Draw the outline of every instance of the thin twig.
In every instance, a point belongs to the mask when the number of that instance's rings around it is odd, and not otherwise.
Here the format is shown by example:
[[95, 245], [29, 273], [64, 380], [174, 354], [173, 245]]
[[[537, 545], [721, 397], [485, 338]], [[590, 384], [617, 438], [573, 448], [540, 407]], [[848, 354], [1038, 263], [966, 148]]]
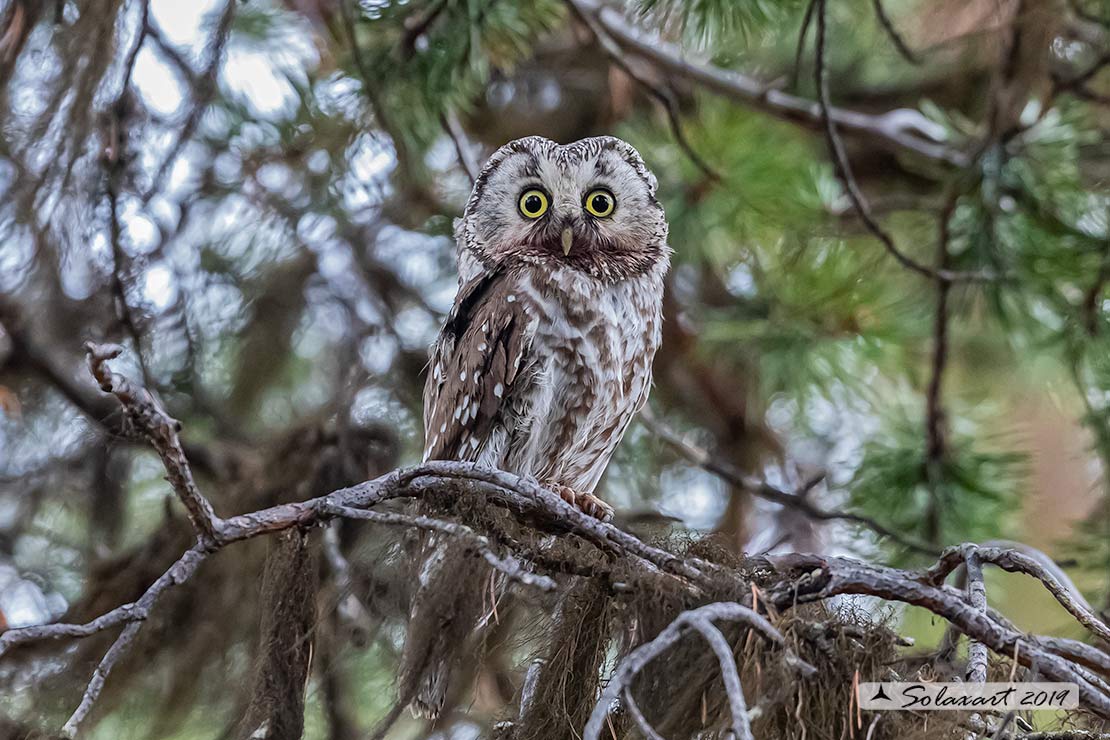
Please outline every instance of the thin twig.
[[623, 696], [624, 706], [633, 718], [641, 732], [650, 740], [666, 740], [655, 729], [647, 719], [640, 708], [633, 695], [630, 684], [625, 684], [622, 696]]
[[936, 301], [933, 330], [933, 350], [930, 377], [926, 394], [926, 446], [925, 471], [930, 497], [925, 523], [928, 541], [935, 543], [940, 537], [939, 511], [942, 504], [938, 487], [943, 474], [943, 467], [946, 455], [946, 415], [943, 400], [943, 382], [949, 354], [949, 299], [952, 283], [942, 275], [949, 266], [949, 247], [951, 236], [951, 222], [958, 200], [958, 192], [953, 188], [938, 218], [939, 226], [937, 244], [936, 271]]
[[827, 0], [816, 0], [815, 83], [818, 90], [818, 102], [826, 140], [835, 168], [848, 196], [864, 225], [880, 242], [891, 256], [904, 267], [931, 280], [943, 279], [949, 282], [990, 281], [997, 279], [996, 274], [981, 271], [969, 272], [954, 272], [946, 269], [936, 270], [914, 259], [902, 251], [891, 236], [875, 219], [869, 205], [856, 180], [838, 131], [838, 123], [830, 101], [825, 53], [827, 37]]
[[467, 148], [466, 137], [456, 113], [452, 110], [449, 110], [442, 115], [441, 122], [444, 130], [452, 140], [459, 163], [473, 186], [479, 173], [479, 168], [473, 157]]
[[80, 624], [59, 623], [33, 626], [10, 630], [0, 633], [0, 658], [12, 649], [20, 645], [44, 641], [86, 637], [117, 626], [146, 618], [146, 612], [135, 603], [129, 603], [116, 608], [86, 623]]
[[796, 89], [800, 78], [801, 69], [808, 33], [812, 23], [816, 0], [809, 0], [802, 21], [798, 34], [795, 51], [794, 65], [792, 69], [790, 87], [792, 89]]
[[511, 580], [544, 591], [553, 591], [556, 587], [555, 582], [549, 577], [525, 571], [516, 560], [503, 558], [495, 553], [489, 540], [469, 527], [458, 523], [436, 519], [421, 515], [415, 516], [391, 512], [382, 512], [337, 505], [329, 510], [325, 509], [325, 513], [331, 513], [345, 518], [365, 520], [380, 524], [444, 533], [465, 541], [476, 550], [491, 567], [507, 576]]
[[784, 491], [763, 480], [747, 475], [727, 462], [717, 458], [707, 451], [684, 439], [645, 410], [639, 418], [642, 424], [689, 462], [758, 497], [798, 511], [811, 518], [823, 521], [839, 520], [851, 522], [866, 527], [878, 535], [887, 538], [912, 551], [935, 557], [942, 553], [939, 548], [906, 536], [868, 516], [852, 512], [821, 508], [806, 497]]
[[922, 60], [908, 45], [893, 23], [886, 11], [882, 0], [873, 0], [873, 6], [877, 19], [899, 53], [905, 60], [915, 65], [922, 65]]
[[149, 29], [150, 0], [141, 0], [140, 17], [136, 34], [136, 39], [124, 61], [124, 76], [120, 96], [125, 95], [131, 81], [137, 57], [146, 39]]

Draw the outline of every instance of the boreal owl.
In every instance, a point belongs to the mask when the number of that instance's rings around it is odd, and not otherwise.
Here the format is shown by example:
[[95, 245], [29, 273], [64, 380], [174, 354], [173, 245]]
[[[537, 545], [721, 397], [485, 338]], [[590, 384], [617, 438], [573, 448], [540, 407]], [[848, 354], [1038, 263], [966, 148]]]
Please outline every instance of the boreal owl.
[[[656, 180], [632, 145], [613, 137], [588, 138], [565, 146], [537, 136], [507, 143], [491, 156], [476, 180], [462, 218], [456, 224], [460, 286], [454, 305], [432, 350], [424, 395], [425, 459], [469, 461], [533, 478], [585, 512], [606, 520], [613, 510], [593, 493], [634, 414], [645, 404], [651, 383], [652, 361], [660, 341], [663, 282], [670, 261], [665, 215], [656, 197]], [[480, 616], [476, 605], [463, 606], [469, 592], [483, 590], [472, 563], [467, 574], [450, 572], [459, 559], [441, 543], [426, 546], [402, 667], [402, 693], [408, 688], [416, 712], [436, 716], [443, 702], [453, 656]]]

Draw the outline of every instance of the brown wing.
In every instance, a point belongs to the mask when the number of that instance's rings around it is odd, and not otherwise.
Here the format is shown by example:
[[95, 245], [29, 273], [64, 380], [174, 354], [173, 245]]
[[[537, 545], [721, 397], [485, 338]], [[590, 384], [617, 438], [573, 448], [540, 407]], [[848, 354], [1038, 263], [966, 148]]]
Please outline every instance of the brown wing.
[[526, 342], [527, 314], [522, 302], [513, 290], [514, 278], [502, 271], [480, 275], [463, 286], [433, 350], [424, 392], [425, 459], [475, 460], [482, 450], [512, 388], [522, 365]]

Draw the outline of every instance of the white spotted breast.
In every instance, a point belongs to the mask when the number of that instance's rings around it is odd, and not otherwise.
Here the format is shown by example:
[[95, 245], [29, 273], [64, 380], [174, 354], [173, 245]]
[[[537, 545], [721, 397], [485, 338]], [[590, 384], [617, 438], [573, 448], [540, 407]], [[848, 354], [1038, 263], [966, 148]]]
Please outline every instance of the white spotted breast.
[[425, 459], [467, 460], [567, 486], [581, 492], [592, 492], [632, 418], [646, 400], [651, 381], [651, 364], [660, 340], [663, 269], [607, 285], [575, 270], [520, 267], [505, 273], [481, 273], [464, 284], [435, 348], [425, 389]]

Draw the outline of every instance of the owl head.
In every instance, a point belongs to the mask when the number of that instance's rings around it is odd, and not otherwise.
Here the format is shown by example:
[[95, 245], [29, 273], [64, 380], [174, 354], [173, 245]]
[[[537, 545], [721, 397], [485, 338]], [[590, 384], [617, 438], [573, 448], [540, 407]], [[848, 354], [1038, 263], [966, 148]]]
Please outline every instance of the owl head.
[[633, 146], [615, 137], [593, 137], [564, 145], [536, 136], [509, 142], [492, 155], [477, 178], [463, 216], [457, 225], [457, 238], [464, 258], [477, 260], [486, 268], [529, 264], [545, 268], [569, 268], [606, 282], [615, 282], [666, 267], [670, 251], [667, 245], [667, 225], [662, 207], [655, 197], [657, 182]]

